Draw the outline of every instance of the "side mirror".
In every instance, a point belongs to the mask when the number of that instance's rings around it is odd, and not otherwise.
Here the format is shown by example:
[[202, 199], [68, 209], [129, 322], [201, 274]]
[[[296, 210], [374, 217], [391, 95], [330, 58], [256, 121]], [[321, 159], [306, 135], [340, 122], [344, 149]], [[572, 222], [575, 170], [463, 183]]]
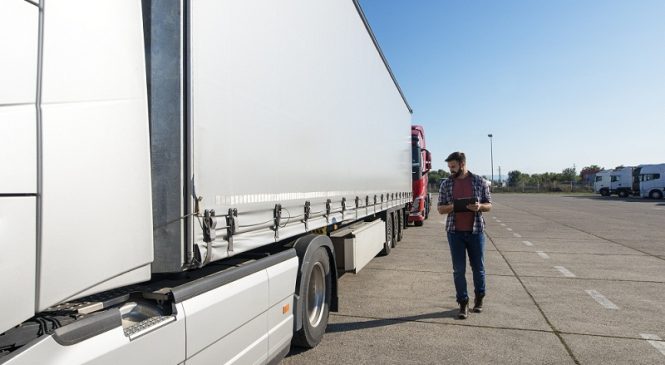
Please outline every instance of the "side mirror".
[[425, 169], [424, 173], [428, 173], [431, 169], [432, 168], [431, 155], [430, 151], [423, 149], [425, 153]]

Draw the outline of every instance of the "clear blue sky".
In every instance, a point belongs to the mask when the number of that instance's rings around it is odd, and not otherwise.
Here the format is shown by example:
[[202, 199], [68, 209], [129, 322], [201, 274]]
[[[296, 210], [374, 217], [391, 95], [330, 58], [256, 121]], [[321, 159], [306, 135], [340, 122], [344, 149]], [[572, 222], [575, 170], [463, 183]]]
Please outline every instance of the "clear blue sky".
[[446, 168], [444, 160], [449, 152], [460, 149], [466, 153], [470, 170], [483, 175], [490, 175], [490, 141], [486, 134], [493, 133], [495, 177], [500, 165], [503, 176], [512, 169], [528, 173], [558, 172], [575, 164], [578, 170], [593, 163], [609, 169], [621, 164], [665, 163], [665, 0], [475, 0], [359, 0], [388, 61], [414, 111], [413, 122], [425, 127], [435, 169]]

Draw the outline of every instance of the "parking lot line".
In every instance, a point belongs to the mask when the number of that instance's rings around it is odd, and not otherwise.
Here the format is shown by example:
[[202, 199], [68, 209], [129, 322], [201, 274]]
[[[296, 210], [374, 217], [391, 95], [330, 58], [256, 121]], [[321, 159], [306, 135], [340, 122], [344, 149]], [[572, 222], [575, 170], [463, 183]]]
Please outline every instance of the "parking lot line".
[[512, 228], [508, 228], [510, 227], [506, 228], [508, 231], [512, 231]]
[[556, 269], [564, 275], [564, 276], [569, 277], [576, 277], [576, 275], [564, 267], [562, 266], [554, 266], [555, 270]]
[[604, 307], [608, 309], [613, 309], [617, 310], [620, 308], [617, 306], [604, 296], [597, 291], [595, 290], [585, 290], [591, 297]]
[[521, 235], [517, 233], [513, 233], [514, 237], [521, 238], [522, 236]]
[[534, 244], [529, 241], [523, 241], [523, 243], [527, 246], [534, 246], [532, 245]]
[[548, 259], [550, 258], [549, 255], [542, 251], [536, 251], [539, 256], [544, 259]]
[[505, 227], [507, 225], [505, 223], [501, 223], [501, 226]]
[[640, 334], [642, 338], [644, 338], [650, 344], [664, 355], [665, 355], [665, 344], [659, 336], [652, 334]]
[[496, 221], [499, 223], [502, 223], [502, 221], [497, 219]]

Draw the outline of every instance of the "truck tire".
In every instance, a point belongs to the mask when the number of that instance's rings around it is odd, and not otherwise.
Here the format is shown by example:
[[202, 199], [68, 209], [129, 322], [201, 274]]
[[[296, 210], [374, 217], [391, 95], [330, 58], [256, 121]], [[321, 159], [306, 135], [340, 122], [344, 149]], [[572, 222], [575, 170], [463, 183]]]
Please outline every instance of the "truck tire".
[[663, 194], [661, 191], [657, 190], [652, 190], [649, 194], [649, 198], [654, 199], [661, 199], [663, 198]]
[[384, 248], [380, 253], [381, 256], [385, 256], [389, 255], [391, 250], [394, 246], [393, 241], [393, 229], [392, 214], [388, 213], [386, 215], [386, 219], [385, 226], [386, 224]]
[[397, 241], [401, 241], [403, 237], [403, 223], [404, 217], [401, 209], [396, 212], [397, 222], [397, 230], [396, 239]]
[[618, 196], [622, 198], [624, 198], [628, 197], [629, 194], [628, 193], [626, 190], [621, 190], [618, 192]]
[[606, 196], [610, 196], [610, 193], [608, 189], [601, 189], [600, 191], [600, 195], [606, 197]]
[[399, 224], [398, 219], [398, 212], [394, 212], [390, 213], [392, 221], [392, 237], [393, 235], [392, 243], [392, 247], [395, 248], [397, 244], [398, 240], [398, 233], [399, 227], [398, 229]]
[[418, 227], [423, 226], [424, 222], [425, 221], [414, 221], [414, 225]]
[[425, 213], [424, 211], [425, 216], [424, 218], [425, 220], [428, 219], [430, 211], [430, 198], [429, 193], [426, 197], [425, 202]]
[[312, 348], [319, 344], [325, 332], [328, 323], [331, 297], [332, 282], [329, 258], [324, 247], [318, 247], [312, 256], [312, 260], [305, 263], [302, 269], [302, 279], [301, 283], [306, 283], [304, 287], [304, 299], [302, 315], [302, 328], [294, 334], [292, 342], [294, 345], [305, 348]]

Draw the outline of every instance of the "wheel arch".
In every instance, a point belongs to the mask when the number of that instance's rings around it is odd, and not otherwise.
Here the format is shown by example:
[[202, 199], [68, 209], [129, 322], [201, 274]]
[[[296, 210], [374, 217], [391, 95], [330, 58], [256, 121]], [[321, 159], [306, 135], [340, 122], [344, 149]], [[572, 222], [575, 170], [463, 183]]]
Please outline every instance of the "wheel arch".
[[338, 312], [338, 285], [337, 281], [338, 275], [334, 248], [332, 242], [329, 237], [324, 235], [309, 234], [296, 240], [293, 245], [299, 259], [298, 275], [296, 279], [296, 283], [293, 314], [294, 316], [294, 332], [299, 330], [303, 327], [302, 318], [302, 314], [304, 310], [303, 306], [305, 301], [304, 294], [304, 289], [301, 285], [301, 280], [303, 276], [302, 269], [306, 263], [310, 261], [315, 251], [322, 246], [325, 249], [330, 261], [331, 279], [332, 286], [331, 289], [331, 295], [330, 312]]

